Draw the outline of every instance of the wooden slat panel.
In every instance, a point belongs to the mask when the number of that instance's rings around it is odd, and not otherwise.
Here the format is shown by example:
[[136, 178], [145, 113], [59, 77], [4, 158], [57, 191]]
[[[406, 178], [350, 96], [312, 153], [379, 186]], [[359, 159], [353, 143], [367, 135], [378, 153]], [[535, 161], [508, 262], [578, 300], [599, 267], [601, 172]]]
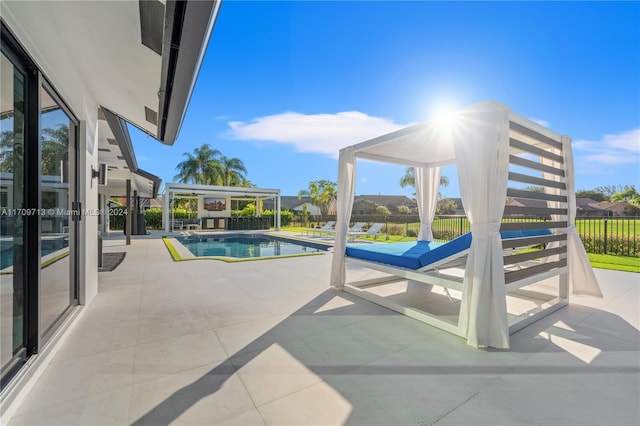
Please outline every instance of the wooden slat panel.
[[530, 145], [526, 143], [510, 137], [510, 146], [515, 149], [517, 149], [533, 154], [555, 161], [563, 165], [563, 157], [559, 155], [550, 152], [541, 148]]
[[513, 172], [509, 172], [508, 179], [514, 181], [535, 185], [539, 185], [544, 187], [548, 187], [562, 189], [566, 189], [566, 185], [562, 182], [558, 182], [546, 179], [539, 178]]
[[562, 150], [562, 146], [561, 142], [556, 141], [548, 137], [528, 128], [521, 125], [517, 123], [510, 121], [509, 125], [510, 129], [537, 140], [553, 147], [557, 149]]
[[541, 229], [564, 228], [568, 227], [566, 221], [560, 221], [556, 222], [552, 221], [545, 221], [543, 222], [504, 222], [501, 224], [500, 231], [524, 230], [535, 229]]
[[567, 259], [562, 259], [555, 262], [550, 262], [528, 268], [523, 269], [515, 271], [505, 272], [505, 284], [506, 284], [549, 271], [558, 268], [563, 267], [567, 265]]
[[559, 234], [539, 237], [541, 236], [532, 237], [518, 238], [506, 239], [502, 241], [502, 248], [508, 248], [527, 247], [539, 245], [557, 241], [566, 243], [567, 238], [567, 234]]
[[507, 188], [507, 197], [518, 198], [532, 199], [539, 200], [552, 201], [563, 202], [567, 202], [567, 197], [564, 195], [559, 195], [542, 193], [523, 190], [511, 188]]
[[562, 246], [564, 247], [559, 247], [550, 249], [540, 250], [524, 253], [504, 256], [503, 261], [505, 265], [509, 265], [531, 260], [542, 258], [554, 255], [563, 254], [567, 253], [567, 246]]
[[504, 211], [504, 216], [511, 215], [534, 216], [546, 216], [554, 214], [561, 215], [567, 215], [567, 209], [557, 208], [535, 208], [531, 207], [511, 206], [505, 206]]
[[518, 156], [510, 155], [509, 158], [509, 162], [512, 164], [552, 174], [563, 177], [565, 176], [564, 170], [542, 164], [538, 162], [519, 157]]

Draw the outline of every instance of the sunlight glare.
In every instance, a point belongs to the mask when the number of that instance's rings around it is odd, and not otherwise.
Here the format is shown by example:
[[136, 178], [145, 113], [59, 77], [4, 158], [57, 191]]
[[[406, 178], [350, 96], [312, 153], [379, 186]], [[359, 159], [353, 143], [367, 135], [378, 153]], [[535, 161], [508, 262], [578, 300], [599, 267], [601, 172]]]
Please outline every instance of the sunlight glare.
[[450, 127], [455, 122], [457, 114], [457, 109], [452, 102], [446, 101], [435, 105], [433, 109], [435, 114], [433, 119], [437, 122], [442, 126], [446, 127]]

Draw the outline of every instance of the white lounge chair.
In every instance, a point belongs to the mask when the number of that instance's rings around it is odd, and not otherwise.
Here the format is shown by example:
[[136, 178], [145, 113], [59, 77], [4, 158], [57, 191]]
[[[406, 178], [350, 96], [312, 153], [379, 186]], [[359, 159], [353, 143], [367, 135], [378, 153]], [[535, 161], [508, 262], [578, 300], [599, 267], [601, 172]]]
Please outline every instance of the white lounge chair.
[[381, 230], [386, 225], [383, 223], [375, 223], [366, 231], [352, 231], [348, 232], [348, 236], [352, 237], [354, 239], [359, 236], [370, 237], [368, 236], [373, 236], [375, 240], [378, 235], [382, 234]]
[[334, 228], [336, 221], [328, 221], [326, 224], [319, 228], [306, 228], [302, 230], [305, 231], [307, 236], [311, 233], [312, 237], [317, 232], [321, 237], [323, 233], [329, 233], [334, 230]]
[[[352, 227], [348, 229], [347, 234], [349, 236], [359, 232], [362, 232], [362, 228], [367, 224], [364, 222], [356, 222]], [[333, 234], [337, 233], [335, 229], [331, 229], [333, 230], [328, 231], [328, 233]]]

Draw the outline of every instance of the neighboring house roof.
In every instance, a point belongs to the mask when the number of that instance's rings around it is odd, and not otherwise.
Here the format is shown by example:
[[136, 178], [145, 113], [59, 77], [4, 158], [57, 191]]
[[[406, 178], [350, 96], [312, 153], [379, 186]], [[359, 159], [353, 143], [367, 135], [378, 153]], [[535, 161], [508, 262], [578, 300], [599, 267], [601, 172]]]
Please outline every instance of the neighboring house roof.
[[[280, 196], [281, 204], [281, 210], [292, 210], [306, 203], [311, 203], [309, 197], [301, 197], [300, 199], [296, 196]], [[268, 209], [273, 209], [273, 200], [263, 200], [263, 208]]]
[[354, 197], [354, 202], [360, 201], [364, 200], [378, 205], [391, 206], [408, 205], [406, 206], [416, 205], [415, 201], [404, 195], [358, 195]]
[[505, 205], [512, 206], [524, 207], [535, 208], [544, 208], [548, 207], [547, 202], [543, 200], [539, 200], [520, 198], [511, 198]]
[[577, 207], [582, 207], [595, 205], [599, 204], [598, 202], [592, 199], [588, 198], [576, 198], [576, 203]]

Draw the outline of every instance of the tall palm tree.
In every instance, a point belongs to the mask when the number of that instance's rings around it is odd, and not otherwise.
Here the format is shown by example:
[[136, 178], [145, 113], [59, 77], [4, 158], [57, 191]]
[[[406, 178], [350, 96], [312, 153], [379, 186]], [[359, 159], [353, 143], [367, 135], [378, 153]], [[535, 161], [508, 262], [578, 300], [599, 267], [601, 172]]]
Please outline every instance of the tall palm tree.
[[300, 190], [298, 194], [298, 199], [300, 199], [304, 196], [308, 196], [312, 204], [316, 206], [320, 209], [322, 215], [326, 215], [329, 207], [332, 201], [335, 197], [337, 193], [337, 183], [326, 180], [320, 180], [316, 181], [310, 181], [308, 190]]
[[187, 153], [182, 154], [187, 158], [176, 166], [178, 173], [174, 178], [182, 183], [208, 184], [206, 185], [216, 184], [222, 176], [223, 170], [218, 157], [221, 156], [221, 152], [215, 149], [210, 148], [209, 144], [204, 144], [199, 148], [195, 148], [193, 154]]
[[[403, 188], [409, 186], [415, 187], [415, 169], [412, 167], [407, 167], [404, 176], [401, 177], [400, 182], [400, 186]], [[440, 185], [446, 187], [449, 185], [449, 179], [445, 176], [440, 176]]]
[[246, 182], [246, 175], [247, 171], [242, 161], [237, 158], [229, 158], [225, 156], [221, 156], [218, 161], [221, 167], [221, 171], [222, 185], [227, 186], [243, 186], [243, 183]]
[[60, 170], [61, 164], [65, 163], [68, 157], [69, 133], [69, 126], [60, 123], [55, 129], [49, 128], [42, 128], [41, 133], [42, 144], [41, 161], [42, 175], [59, 176], [64, 170]]
[[23, 160], [22, 159], [23, 146], [21, 138], [16, 138], [13, 131], [4, 131], [0, 133], [0, 172], [13, 173], [16, 165], [21, 165]]

